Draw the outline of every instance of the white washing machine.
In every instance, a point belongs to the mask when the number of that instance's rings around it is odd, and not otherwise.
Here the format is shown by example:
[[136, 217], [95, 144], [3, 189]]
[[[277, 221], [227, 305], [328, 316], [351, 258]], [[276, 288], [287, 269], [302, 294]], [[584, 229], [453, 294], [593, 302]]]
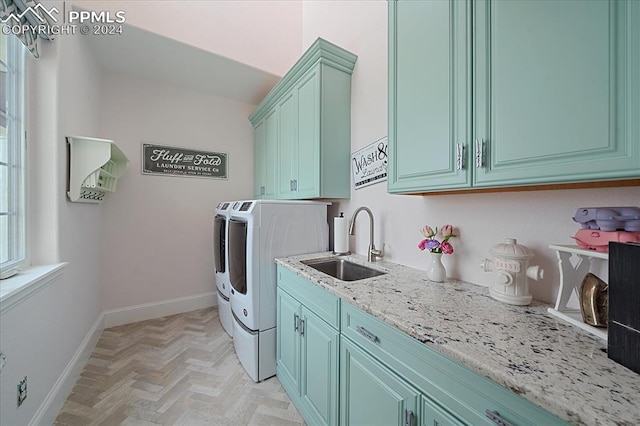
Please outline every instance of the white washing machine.
[[228, 221], [233, 202], [222, 202], [217, 205], [214, 221], [213, 242], [215, 283], [217, 288], [217, 302], [220, 321], [225, 331], [229, 336], [233, 337], [233, 329], [231, 308], [230, 301], [230, 292], [231, 286], [229, 278], [228, 259], [227, 243], [228, 239]]
[[327, 203], [307, 201], [252, 200], [235, 203], [230, 215], [228, 230], [228, 255], [229, 276], [232, 288], [230, 297], [233, 320], [234, 348], [241, 363], [250, 377], [257, 382], [275, 375], [276, 365], [276, 271], [275, 258], [294, 255], [328, 251]]

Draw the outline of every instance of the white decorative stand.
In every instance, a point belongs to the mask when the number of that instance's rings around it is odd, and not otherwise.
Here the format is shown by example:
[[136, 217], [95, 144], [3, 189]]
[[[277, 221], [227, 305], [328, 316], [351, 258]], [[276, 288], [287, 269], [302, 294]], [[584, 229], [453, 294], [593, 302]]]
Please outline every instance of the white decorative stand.
[[[577, 246], [569, 245], [549, 245], [550, 249], [556, 250], [557, 254], [560, 274], [560, 287], [554, 308], [548, 308], [549, 313], [602, 339], [607, 340], [607, 329], [603, 328], [594, 327], [583, 322], [580, 309], [575, 309], [567, 308], [567, 304], [574, 290], [579, 298], [580, 291], [579, 287], [586, 274], [589, 273], [593, 262], [597, 262], [608, 261], [608, 253], [582, 249]], [[570, 260], [574, 255], [578, 258], [574, 265]]]
[[115, 192], [118, 179], [124, 175], [128, 159], [116, 145], [114, 141], [103, 139], [73, 136], [67, 138], [69, 145], [69, 180], [68, 197], [72, 202], [101, 203], [109, 192]]

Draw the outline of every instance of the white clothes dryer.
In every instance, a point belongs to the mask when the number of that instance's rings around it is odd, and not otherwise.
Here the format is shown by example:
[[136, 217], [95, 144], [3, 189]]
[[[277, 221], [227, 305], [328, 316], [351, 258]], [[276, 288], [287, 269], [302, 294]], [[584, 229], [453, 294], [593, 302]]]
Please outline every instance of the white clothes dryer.
[[301, 254], [328, 251], [327, 203], [310, 201], [250, 200], [235, 203], [230, 215], [228, 230], [229, 276], [232, 288], [230, 297], [233, 320], [234, 347], [241, 363], [251, 378], [257, 382], [275, 375], [276, 365], [276, 273], [275, 258]]

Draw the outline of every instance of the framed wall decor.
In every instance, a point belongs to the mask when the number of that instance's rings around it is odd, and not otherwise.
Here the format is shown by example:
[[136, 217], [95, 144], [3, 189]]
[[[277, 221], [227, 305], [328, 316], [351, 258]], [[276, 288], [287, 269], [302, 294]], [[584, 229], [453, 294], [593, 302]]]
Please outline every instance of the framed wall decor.
[[226, 153], [204, 151], [178, 147], [174, 147], [142, 143], [142, 174], [201, 178], [228, 179], [228, 154]]
[[387, 180], [387, 167], [388, 163], [387, 156], [387, 148], [388, 146], [387, 137], [384, 137], [353, 153], [352, 158], [351, 165], [354, 184], [354, 189], [357, 189]]

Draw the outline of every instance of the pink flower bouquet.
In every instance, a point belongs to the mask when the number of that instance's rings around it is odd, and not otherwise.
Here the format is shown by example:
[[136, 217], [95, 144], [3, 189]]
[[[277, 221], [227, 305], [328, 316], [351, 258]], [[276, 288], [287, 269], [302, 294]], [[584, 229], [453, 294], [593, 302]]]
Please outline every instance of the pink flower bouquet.
[[[438, 253], [451, 254], [455, 251], [451, 243], [449, 243], [449, 239], [457, 236], [454, 232], [453, 226], [448, 224], [441, 227], [439, 231], [436, 226], [435, 231], [429, 226], [424, 226], [421, 230], [422, 234], [426, 237], [418, 244], [418, 248], [423, 251], [423, 250], [427, 249], [432, 253]], [[436, 237], [442, 236], [441, 241]]]

